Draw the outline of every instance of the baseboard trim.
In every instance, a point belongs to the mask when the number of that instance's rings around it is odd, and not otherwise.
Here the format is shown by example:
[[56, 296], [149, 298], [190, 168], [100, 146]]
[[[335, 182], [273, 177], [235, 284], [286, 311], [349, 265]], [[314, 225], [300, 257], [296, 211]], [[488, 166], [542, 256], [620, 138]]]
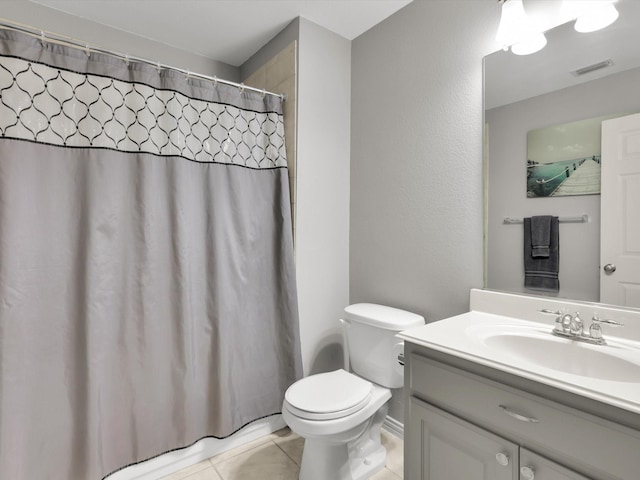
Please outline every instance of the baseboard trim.
[[404, 427], [403, 423], [389, 416], [388, 415], [383, 423], [383, 427], [388, 431], [398, 437], [404, 440]]
[[[204, 439], [189, 448], [175, 452], [171, 452], [148, 461], [124, 469], [109, 476], [107, 480], [154, 480], [168, 475], [225, 451], [269, 434], [286, 426], [280, 414], [272, 417], [255, 422], [231, 437], [224, 440]], [[403, 423], [387, 415], [382, 426], [385, 430], [402, 439], [404, 438], [404, 427]]]
[[274, 432], [286, 426], [281, 415], [275, 415], [265, 419], [259, 420], [247, 426], [232, 436], [222, 440], [206, 438], [187, 448], [178, 451], [170, 452], [150, 460], [134, 465], [108, 476], [106, 480], [156, 480], [198, 463], [213, 456]]

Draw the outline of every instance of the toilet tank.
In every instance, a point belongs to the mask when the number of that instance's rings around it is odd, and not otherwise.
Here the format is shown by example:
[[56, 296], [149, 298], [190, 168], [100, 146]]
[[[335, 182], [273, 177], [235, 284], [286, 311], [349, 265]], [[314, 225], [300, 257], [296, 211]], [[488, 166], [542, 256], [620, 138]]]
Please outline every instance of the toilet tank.
[[343, 321], [351, 370], [358, 375], [379, 385], [389, 388], [399, 388], [403, 386], [404, 370], [398, 359], [398, 355], [404, 352], [404, 343], [395, 336], [398, 332], [425, 324], [423, 316], [396, 308], [368, 303], [360, 303], [346, 307]]

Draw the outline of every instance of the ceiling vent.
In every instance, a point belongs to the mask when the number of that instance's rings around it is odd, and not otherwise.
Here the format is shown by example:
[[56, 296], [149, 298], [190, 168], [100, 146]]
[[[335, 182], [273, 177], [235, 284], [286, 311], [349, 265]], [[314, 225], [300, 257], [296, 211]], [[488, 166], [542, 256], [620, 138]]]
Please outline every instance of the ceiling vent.
[[571, 74], [577, 77], [599, 70], [605, 68], [612, 66], [614, 64], [612, 60], [608, 58], [608, 60], [603, 61], [581, 68], [571, 72]]

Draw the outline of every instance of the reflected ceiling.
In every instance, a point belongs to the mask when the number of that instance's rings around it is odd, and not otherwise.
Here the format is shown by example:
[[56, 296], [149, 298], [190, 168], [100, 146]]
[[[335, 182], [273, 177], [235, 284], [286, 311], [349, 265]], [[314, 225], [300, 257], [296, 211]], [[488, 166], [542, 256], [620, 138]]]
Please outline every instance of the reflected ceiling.
[[[615, 4], [620, 13], [618, 20], [612, 25], [600, 31], [589, 33], [579, 33], [575, 31], [571, 22], [547, 32], [548, 46], [535, 54], [524, 56], [518, 56], [508, 52], [499, 51], [485, 57], [485, 109], [489, 109], [599, 78], [640, 65], [640, 29], [637, 24], [637, 20], [640, 16], [640, 1], [632, 0], [622, 0]], [[613, 61], [612, 66], [578, 77], [574, 76], [571, 72], [609, 59]]]

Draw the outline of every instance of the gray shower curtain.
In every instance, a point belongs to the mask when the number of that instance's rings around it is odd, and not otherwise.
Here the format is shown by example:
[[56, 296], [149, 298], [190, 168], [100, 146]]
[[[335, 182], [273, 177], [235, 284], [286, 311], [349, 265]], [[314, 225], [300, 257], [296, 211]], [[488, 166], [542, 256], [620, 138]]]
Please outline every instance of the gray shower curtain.
[[0, 478], [16, 480], [98, 480], [123, 467], [190, 444], [204, 437], [225, 437], [255, 419], [279, 413], [285, 389], [301, 375], [297, 309], [288, 182], [280, 99], [191, 78], [177, 72], [45, 42], [22, 33], [0, 30]]

